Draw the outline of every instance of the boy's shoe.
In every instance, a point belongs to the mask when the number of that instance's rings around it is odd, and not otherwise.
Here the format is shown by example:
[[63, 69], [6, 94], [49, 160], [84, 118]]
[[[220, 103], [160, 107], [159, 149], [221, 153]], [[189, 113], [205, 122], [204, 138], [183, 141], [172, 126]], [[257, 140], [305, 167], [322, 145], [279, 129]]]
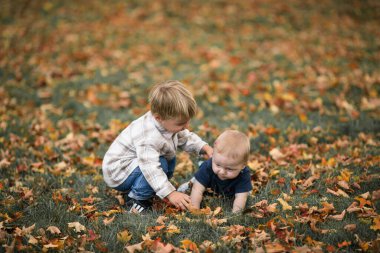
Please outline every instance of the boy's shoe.
[[177, 190], [179, 192], [186, 193], [184, 192], [190, 191], [191, 187], [195, 180], [194, 176], [192, 179], [187, 182], [180, 185]]
[[125, 205], [127, 208], [129, 213], [145, 213], [150, 210], [152, 209], [152, 199], [142, 200], [137, 200], [126, 196], [125, 199], [126, 200]]

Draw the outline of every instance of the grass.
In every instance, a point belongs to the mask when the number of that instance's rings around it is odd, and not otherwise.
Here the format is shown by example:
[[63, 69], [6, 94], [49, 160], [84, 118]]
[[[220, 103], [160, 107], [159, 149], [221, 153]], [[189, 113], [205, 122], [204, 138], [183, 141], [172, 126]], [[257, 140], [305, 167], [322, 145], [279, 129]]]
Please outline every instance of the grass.
[[[380, 91], [378, 24], [379, 5], [374, 1], [318, 2], [296, 0], [280, 4], [274, 1], [208, 1], [174, 2], [120, 1], [114, 0], [107, 3], [96, 1], [85, 5], [74, 1], [39, 2], [29, 1], [3, 1], [0, 8], [1, 51], [0, 62], [0, 233], [1, 251], [65, 251], [121, 252], [124, 248], [144, 241], [144, 251], [153, 251], [162, 243], [176, 247], [173, 251], [186, 248], [186, 239], [191, 240], [200, 251], [224, 252], [262, 250], [292, 251], [307, 247], [310, 251], [341, 252], [367, 251], [376, 253], [379, 248], [379, 228], [375, 226], [380, 206], [378, 195], [380, 182], [379, 159], [380, 112], [378, 95]], [[101, 176], [101, 160], [112, 141], [122, 129], [148, 109], [147, 93], [152, 84], [169, 79], [179, 79], [191, 89], [201, 110], [191, 123], [192, 129], [211, 145], [220, 132], [227, 128], [236, 128], [250, 135], [252, 151], [250, 162], [254, 187], [244, 214], [232, 214], [230, 201], [206, 197], [202, 207], [223, 208], [220, 214], [199, 215], [162, 208], [144, 216], [127, 214], [117, 199], [117, 192], [107, 188]], [[179, 155], [182, 170], [177, 170], [172, 184], [178, 185], [189, 179], [197, 168], [199, 157]], [[340, 214], [354, 202], [362, 204], [360, 211], [347, 213], [340, 222], [326, 217]], [[263, 199], [277, 205], [275, 213], [254, 205]], [[277, 147], [286, 157], [278, 162], [269, 152]], [[77, 221], [87, 229], [78, 232], [67, 225]], [[334, 196], [327, 189], [334, 191], [343, 190], [349, 197]], [[132, 237], [128, 240], [117, 239], [125, 229]], [[311, 185], [304, 187], [305, 182], [313, 175], [320, 175]], [[293, 209], [284, 210], [278, 198], [284, 199]], [[160, 229], [157, 219], [161, 216], [169, 217]], [[49, 233], [50, 225], [59, 228], [60, 234]], [[343, 229], [350, 224], [356, 224], [354, 232]], [[345, 181], [350, 189], [340, 187], [339, 181]], [[326, 203], [333, 205], [333, 209], [326, 211]], [[268, 235], [260, 241], [258, 232]], [[170, 231], [169, 226], [175, 226], [179, 231]], [[368, 192], [367, 199], [359, 196]]]

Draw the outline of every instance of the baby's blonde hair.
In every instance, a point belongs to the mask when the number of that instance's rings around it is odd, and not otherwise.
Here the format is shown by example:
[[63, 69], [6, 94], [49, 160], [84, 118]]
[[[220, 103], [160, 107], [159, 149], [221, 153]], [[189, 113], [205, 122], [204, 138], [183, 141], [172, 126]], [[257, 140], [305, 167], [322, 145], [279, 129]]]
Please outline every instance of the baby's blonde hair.
[[232, 159], [235, 159], [242, 163], [247, 164], [249, 156], [250, 150], [250, 142], [248, 137], [243, 133], [239, 131], [235, 130], [226, 130], [217, 138], [214, 144], [214, 152], [222, 154]]
[[170, 80], [155, 85], [150, 92], [149, 96], [149, 100], [151, 108], [151, 112], [154, 114], [158, 114], [163, 120], [174, 118], [189, 119], [194, 117], [196, 113], [197, 107], [196, 102], [193, 97], [189, 90], [186, 89], [184, 85], [180, 82], [175, 80]]

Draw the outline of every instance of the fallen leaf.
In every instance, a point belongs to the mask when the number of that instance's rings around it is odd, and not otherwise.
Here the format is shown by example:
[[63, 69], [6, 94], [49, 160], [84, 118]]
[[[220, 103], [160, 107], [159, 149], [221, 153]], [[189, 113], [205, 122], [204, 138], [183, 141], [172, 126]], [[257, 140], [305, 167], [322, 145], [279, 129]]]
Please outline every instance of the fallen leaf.
[[373, 222], [374, 224], [370, 227], [371, 229], [376, 231], [379, 230], [380, 230], [380, 215], [377, 216], [373, 218]]
[[68, 227], [70, 228], [74, 228], [74, 229], [77, 233], [82, 231], [86, 231], [86, 230], [85, 226], [84, 226], [78, 222], [70, 222], [72, 223], [68, 223]]
[[131, 235], [130, 232], [128, 230], [124, 230], [122, 231], [118, 233], [117, 232], [117, 237], [118, 241], [123, 242], [121, 243], [126, 243], [130, 241], [132, 237], [132, 233]]
[[104, 224], [107, 225], [108, 225], [113, 222], [116, 216], [114, 216], [110, 218], [105, 218], [103, 221]]
[[282, 206], [282, 208], [284, 211], [288, 210], [292, 210], [292, 206], [289, 205], [286, 201], [281, 198], [278, 198], [277, 201], [279, 201]]
[[197, 244], [196, 244], [190, 240], [186, 239], [181, 241], [181, 247], [185, 249], [185, 250], [189, 250], [193, 252], [199, 252], [199, 250], [197, 246]]
[[143, 242], [138, 243], [133, 245], [127, 246], [124, 248], [130, 253], [134, 253], [136, 251], [142, 251], [143, 249], [142, 244], [143, 246]]
[[279, 161], [285, 158], [287, 156], [282, 153], [281, 152], [278, 148], [273, 148], [275, 149], [272, 149], [269, 153], [273, 160], [278, 161]]
[[346, 210], [345, 210], [340, 214], [336, 215], [332, 215], [328, 216], [328, 218], [340, 221], [343, 220], [346, 213]]
[[372, 199], [373, 201], [378, 200], [380, 199], [380, 190], [375, 190], [377, 191], [373, 191], [372, 194]]
[[46, 230], [53, 234], [59, 234], [62, 232], [55, 226], [49, 226]]
[[159, 216], [156, 221], [156, 222], [160, 224], [165, 225], [165, 221], [169, 218], [166, 216]]
[[347, 182], [348, 181], [340, 180], [337, 184], [341, 187], [346, 190], [349, 190], [350, 188]]
[[357, 227], [356, 224], [347, 224], [344, 228], [345, 230], [351, 232], [357, 229], [355, 228]]
[[349, 198], [349, 195], [345, 192], [340, 189], [337, 189], [337, 191], [334, 191], [328, 188], [327, 187], [327, 192], [332, 194], [336, 196], [342, 196], [348, 198]]
[[34, 237], [30, 235], [29, 237], [28, 244], [38, 245], [36, 244], [38, 244], [38, 240]]
[[168, 226], [166, 230], [167, 233], [172, 234], [176, 233], [180, 233], [180, 229], [176, 226], [171, 224], [171, 225]]

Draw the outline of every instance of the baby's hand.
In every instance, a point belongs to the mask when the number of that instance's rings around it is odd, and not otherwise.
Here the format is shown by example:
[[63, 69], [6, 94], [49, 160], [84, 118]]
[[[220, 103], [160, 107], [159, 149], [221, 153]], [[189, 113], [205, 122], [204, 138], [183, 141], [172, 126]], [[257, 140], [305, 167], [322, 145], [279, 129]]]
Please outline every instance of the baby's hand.
[[174, 191], [167, 196], [167, 197], [170, 202], [176, 207], [181, 209], [182, 210], [186, 210], [189, 208], [191, 201], [189, 196], [183, 193], [177, 192], [178, 191]]

